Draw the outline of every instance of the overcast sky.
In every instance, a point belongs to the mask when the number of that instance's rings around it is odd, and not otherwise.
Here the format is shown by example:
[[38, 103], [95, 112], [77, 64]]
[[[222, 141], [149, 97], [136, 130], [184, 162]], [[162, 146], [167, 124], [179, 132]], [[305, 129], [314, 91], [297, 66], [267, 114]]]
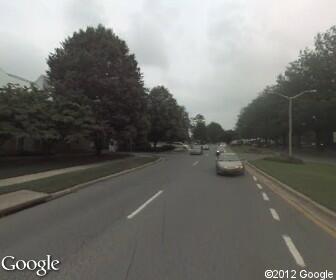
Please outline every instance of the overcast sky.
[[187, 0], [96, 0], [0, 0], [0, 68], [10, 73], [34, 80], [47, 69], [46, 60], [48, 54], [54, 50], [65, 37], [70, 35], [76, 30], [101, 23], [110, 28], [128, 43], [130, 50], [135, 54], [143, 73], [146, 86], [165, 85], [174, 95], [180, 104], [185, 106], [191, 115], [202, 113], [208, 122], [217, 121], [226, 129], [234, 127], [239, 111], [267, 85], [272, 84], [288, 63], [297, 58], [300, 49], [313, 45], [313, 39], [317, 32], [323, 32], [336, 23], [336, 0], [330, 0]]

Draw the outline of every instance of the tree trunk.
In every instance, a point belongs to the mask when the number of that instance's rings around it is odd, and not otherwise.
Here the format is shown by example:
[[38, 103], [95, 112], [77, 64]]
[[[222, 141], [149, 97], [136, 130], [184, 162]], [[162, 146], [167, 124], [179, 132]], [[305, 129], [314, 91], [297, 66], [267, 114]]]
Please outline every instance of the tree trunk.
[[95, 138], [94, 142], [96, 155], [99, 156], [101, 155], [102, 150], [103, 146], [102, 139], [98, 134]]
[[17, 151], [19, 155], [23, 155], [24, 153], [24, 137], [21, 137], [17, 139], [18, 143], [17, 141]]

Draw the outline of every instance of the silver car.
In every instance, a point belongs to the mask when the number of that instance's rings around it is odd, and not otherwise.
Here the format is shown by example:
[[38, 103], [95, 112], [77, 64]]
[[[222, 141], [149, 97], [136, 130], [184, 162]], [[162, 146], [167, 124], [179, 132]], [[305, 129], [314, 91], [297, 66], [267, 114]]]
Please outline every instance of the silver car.
[[190, 149], [189, 151], [190, 155], [201, 155], [203, 154], [203, 150], [201, 145], [191, 145]]
[[224, 174], [231, 175], [240, 174], [244, 174], [245, 170], [243, 162], [239, 159], [237, 155], [233, 153], [221, 153], [217, 156], [216, 163], [216, 170], [217, 174], [226, 175]]

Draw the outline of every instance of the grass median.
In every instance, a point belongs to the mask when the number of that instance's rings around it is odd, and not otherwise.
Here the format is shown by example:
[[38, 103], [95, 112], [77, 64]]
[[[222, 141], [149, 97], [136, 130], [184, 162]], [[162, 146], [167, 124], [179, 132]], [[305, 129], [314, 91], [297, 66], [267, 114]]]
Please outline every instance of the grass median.
[[265, 159], [261, 159], [250, 162], [260, 169], [296, 190], [304, 194], [319, 203], [335, 211], [336, 211], [336, 165], [333, 165], [321, 163], [312, 163], [308, 162], [304, 164], [299, 164], [279, 162]]
[[46, 178], [31, 181], [19, 184], [8, 186], [0, 187], [0, 194], [7, 193], [24, 189], [41, 192], [48, 193], [52, 193], [60, 191], [82, 183], [88, 182], [96, 179], [117, 173], [122, 171], [140, 166], [154, 161], [158, 159], [158, 157], [129, 157], [122, 160], [117, 160], [108, 162], [96, 167], [64, 174], [53, 176]]

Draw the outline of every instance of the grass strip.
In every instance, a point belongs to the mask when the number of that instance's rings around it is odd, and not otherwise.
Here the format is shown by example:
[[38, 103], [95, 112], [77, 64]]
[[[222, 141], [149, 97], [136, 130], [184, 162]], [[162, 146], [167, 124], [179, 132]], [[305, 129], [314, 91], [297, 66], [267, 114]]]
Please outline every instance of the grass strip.
[[41, 157], [37, 156], [29, 157], [0, 157], [0, 179], [14, 177], [41, 172], [50, 171], [48, 170], [58, 169], [82, 165], [92, 164], [125, 158], [131, 156], [123, 153], [115, 153], [113, 154], [103, 154], [99, 156], [92, 154], [83, 154], [63, 155], [47, 156]]
[[52, 193], [60, 191], [73, 186], [93, 180], [102, 177], [117, 173], [122, 171], [140, 166], [158, 159], [157, 157], [130, 157], [123, 160], [113, 161], [108, 162], [97, 167], [93, 167], [85, 170], [76, 171], [69, 173], [53, 176], [46, 178], [31, 181], [14, 185], [1, 187], [0, 190], [0, 194], [16, 191], [24, 189], [41, 192], [48, 193]]
[[304, 164], [296, 164], [272, 161], [265, 159], [261, 159], [250, 162], [260, 169], [296, 190], [304, 194], [319, 203], [335, 211], [336, 211], [336, 165], [321, 163], [316, 163], [308, 162]]

